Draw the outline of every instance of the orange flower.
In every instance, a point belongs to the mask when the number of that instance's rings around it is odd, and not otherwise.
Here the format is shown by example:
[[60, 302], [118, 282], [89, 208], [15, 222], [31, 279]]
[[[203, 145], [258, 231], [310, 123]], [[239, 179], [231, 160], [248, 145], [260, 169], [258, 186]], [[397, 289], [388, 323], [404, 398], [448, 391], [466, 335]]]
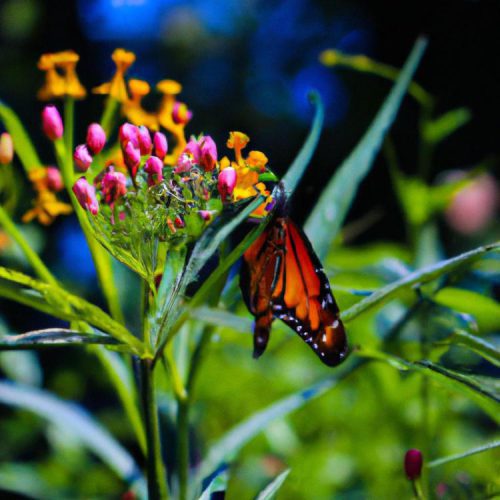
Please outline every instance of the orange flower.
[[236, 160], [240, 165], [243, 161], [241, 153], [241, 150], [244, 149], [250, 140], [248, 136], [241, 132], [236, 131], [232, 131], [227, 142], [227, 147], [235, 150]]
[[103, 84], [93, 89], [93, 92], [97, 94], [107, 94], [122, 103], [128, 102], [128, 95], [124, 77], [127, 70], [135, 61], [136, 57], [134, 53], [120, 48], [114, 51], [112, 55], [112, 59], [115, 63], [116, 67], [116, 71], [111, 81]]
[[122, 109], [123, 113], [131, 123], [137, 126], [144, 125], [149, 129], [155, 131], [159, 129], [158, 117], [153, 113], [147, 112], [142, 106], [142, 100], [150, 91], [150, 85], [145, 81], [137, 79], [130, 79], [128, 82], [128, 88], [131, 98], [122, 104]]
[[53, 192], [48, 190], [41, 190], [38, 194], [34, 207], [23, 215], [22, 220], [25, 223], [29, 222], [36, 218], [42, 225], [50, 225], [58, 215], [66, 215], [72, 212], [72, 206], [58, 200]]
[[73, 51], [62, 51], [62, 52], [42, 54], [38, 62], [38, 68], [45, 72], [45, 83], [38, 93], [38, 99], [45, 101], [60, 98], [67, 96], [77, 99], [83, 99], [86, 95], [86, 90], [80, 82], [76, 73], [76, 65], [79, 60], [79, 55]]

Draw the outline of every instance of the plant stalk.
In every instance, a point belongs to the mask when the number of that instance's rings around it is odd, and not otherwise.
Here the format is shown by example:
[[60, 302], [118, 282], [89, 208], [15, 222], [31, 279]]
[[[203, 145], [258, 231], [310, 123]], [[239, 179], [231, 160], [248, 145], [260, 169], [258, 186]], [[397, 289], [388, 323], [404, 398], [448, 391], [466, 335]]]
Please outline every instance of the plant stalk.
[[176, 451], [179, 489], [179, 500], [186, 500], [188, 489], [189, 463], [189, 400], [178, 400], [177, 411], [177, 420], [176, 424], [177, 428], [177, 449]]
[[160, 434], [157, 403], [155, 390], [153, 364], [151, 359], [141, 359], [142, 391], [142, 399], [147, 445], [147, 472], [148, 494], [149, 500], [161, 500], [168, 499], [168, 493], [166, 479], [166, 470], [162, 459]]

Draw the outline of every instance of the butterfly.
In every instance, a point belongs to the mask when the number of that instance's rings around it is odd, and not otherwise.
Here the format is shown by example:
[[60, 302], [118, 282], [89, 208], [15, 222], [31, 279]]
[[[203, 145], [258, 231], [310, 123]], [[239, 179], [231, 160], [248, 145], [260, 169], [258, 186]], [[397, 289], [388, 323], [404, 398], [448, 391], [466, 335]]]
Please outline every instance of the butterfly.
[[339, 316], [339, 310], [331, 291], [329, 282], [307, 236], [287, 215], [286, 204], [286, 196], [283, 186], [278, 185], [275, 198], [276, 204], [270, 221], [263, 232], [244, 253], [240, 273], [240, 286], [244, 300], [250, 312], [255, 316], [253, 358], [259, 358], [265, 350], [269, 340], [272, 323], [275, 318], [279, 318], [297, 333], [313, 350], [324, 364], [331, 366], [339, 365], [346, 357], [348, 350], [346, 334]]

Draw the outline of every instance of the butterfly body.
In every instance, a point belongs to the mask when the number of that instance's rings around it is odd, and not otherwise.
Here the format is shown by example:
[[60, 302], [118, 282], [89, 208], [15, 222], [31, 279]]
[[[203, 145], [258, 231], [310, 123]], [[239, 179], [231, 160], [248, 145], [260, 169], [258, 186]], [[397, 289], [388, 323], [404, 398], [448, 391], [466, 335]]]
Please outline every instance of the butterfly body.
[[294, 330], [313, 350], [324, 363], [330, 366], [335, 366], [344, 360], [347, 354], [347, 344], [345, 332], [339, 316], [339, 311], [331, 292], [329, 283], [319, 260], [305, 234], [286, 214], [285, 201], [278, 199], [274, 215], [264, 231], [243, 255], [240, 281], [243, 297], [250, 312], [255, 316], [254, 337], [254, 357], [259, 357], [264, 351], [268, 343], [273, 319], [278, 318]]

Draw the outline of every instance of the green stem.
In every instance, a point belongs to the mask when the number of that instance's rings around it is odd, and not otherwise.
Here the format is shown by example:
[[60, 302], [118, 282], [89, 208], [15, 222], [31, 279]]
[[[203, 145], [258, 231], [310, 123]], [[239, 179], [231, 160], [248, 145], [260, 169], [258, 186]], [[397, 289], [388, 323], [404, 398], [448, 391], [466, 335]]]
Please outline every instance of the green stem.
[[142, 400], [147, 443], [147, 470], [148, 496], [149, 500], [153, 500], [168, 499], [168, 494], [166, 479], [166, 471], [163, 462], [161, 452], [161, 445], [157, 403], [155, 390], [153, 364], [151, 360], [144, 358], [141, 362], [142, 388]]
[[179, 500], [186, 500], [188, 491], [189, 463], [189, 400], [178, 400], [177, 411], [177, 420], [176, 424], [177, 428], [177, 448], [176, 452], [177, 460], [178, 477], [179, 487]]
[[64, 104], [64, 142], [66, 150], [66, 160], [67, 164], [72, 165], [73, 143], [74, 137], [74, 106], [75, 102], [72, 97], [66, 96]]
[[101, 120], [101, 125], [105, 132], [107, 137], [109, 137], [113, 129], [115, 115], [118, 109], [120, 104], [117, 100], [110, 96], [109, 96], [106, 102], [103, 114]]
[[3, 207], [0, 205], [0, 226], [2, 226], [7, 234], [16, 242], [24, 254], [37, 275], [44, 281], [50, 284], [58, 286], [58, 282], [51, 273], [37, 254], [33, 250], [17, 227]]

